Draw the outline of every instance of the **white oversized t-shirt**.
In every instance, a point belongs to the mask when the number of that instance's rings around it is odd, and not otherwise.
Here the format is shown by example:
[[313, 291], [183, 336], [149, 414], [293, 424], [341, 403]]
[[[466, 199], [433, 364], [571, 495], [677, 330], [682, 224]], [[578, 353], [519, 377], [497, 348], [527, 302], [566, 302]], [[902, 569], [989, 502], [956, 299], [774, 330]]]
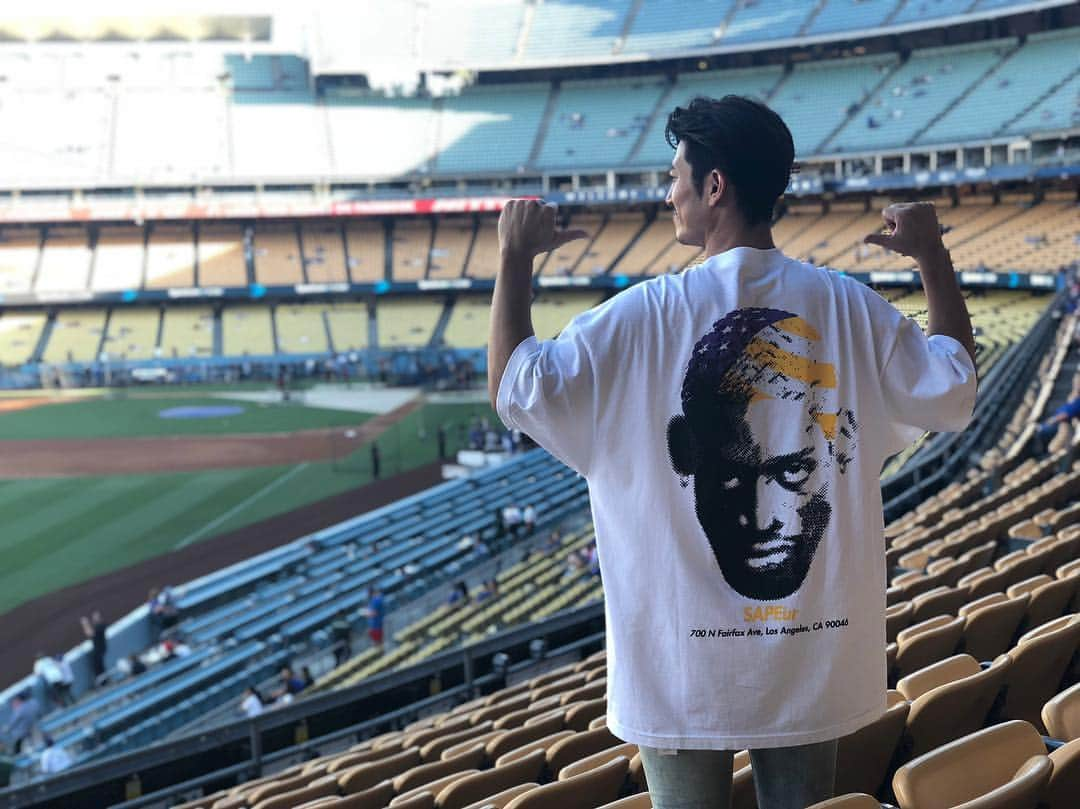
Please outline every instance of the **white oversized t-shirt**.
[[883, 461], [926, 431], [962, 430], [970, 420], [976, 393], [974, 364], [957, 340], [925, 334], [873, 291], [852, 279], [787, 258], [780, 251], [737, 247], [685, 272], [640, 283], [576, 318], [555, 341], [524, 340], [512, 354], [498, 390], [497, 411], [506, 425], [526, 433], [588, 480], [606, 602], [609, 729], [622, 740], [663, 749], [730, 749], [792, 746], [841, 737], [876, 719], [885, 709], [884, 538], [879, 476]]

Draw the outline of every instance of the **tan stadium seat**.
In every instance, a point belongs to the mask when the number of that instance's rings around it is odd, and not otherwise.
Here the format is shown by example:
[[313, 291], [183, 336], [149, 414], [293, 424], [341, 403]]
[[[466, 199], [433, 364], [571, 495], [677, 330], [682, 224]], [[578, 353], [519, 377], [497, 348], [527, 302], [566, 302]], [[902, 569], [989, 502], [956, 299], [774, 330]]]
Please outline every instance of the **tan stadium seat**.
[[421, 758], [426, 762], [438, 760], [446, 749], [450, 748], [475, 739], [493, 731], [493, 723], [488, 720], [471, 727], [433, 739], [420, 748]]
[[1039, 796], [1049, 781], [1053, 766], [1037, 730], [1028, 723], [1012, 721], [990, 727], [949, 743], [900, 767], [893, 779], [892, 786], [901, 809], [952, 809], [963, 806], [973, 809], [1035, 809]]
[[534, 691], [578, 673], [576, 669], [576, 664], [568, 664], [536, 676], [528, 681], [529, 690]]
[[319, 807], [327, 807], [339, 805], [342, 799], [335, 796], [320, 798], [299, 805], [294, 809], [316, 809]]
[[1078, 683], [1051, 698], [1043, 707], [1041, 714], [1044, 724], [1050, 736], [1061, 741], [1071, 741], [1080, 739], [1080, 683]]
[[963, 618], [946, 616], [939, 616], [911, 626], [899, 633], [897, 637], [898, 650], [895, 666], [895, 675], [897, 679], [953, 654], [960, 643], [965, 622]]
[[359, 790], [353, 793], [348, 793], [334, 806], [339, 809], [382, 809], [392, 800], [395, 794], [391, 780], [386, 780], [364, 790]]
[[480, 699], [480, 703], [481, 707], [486, 707], [519, 697], [523, 694], [527, 694], [532, 690], [528, 682], [524, 682], [513, 686], [509, 686]]
[[968, 565], [971, 571], [975, 571], [978, 569], [989, 565], [997, 548], [997, 543], [992, 540], [975, 547], [965, 552], [958, 557], [957, 561], [961, 564]]
[[647, 783], [643, 762], [639, 751], [631, 758], [629, 768], [629, 781], [636, 786], [638, 790], [648, 790]]
[[969, 600], [974, 600], [993, 593], [1002, 592], [1010, 585], [1018, 580], [1015, 569], [1009, 568], [1003, 570], [988, 568], [982, 568], [960, 579], [958, 586], [967, 588], [969, 593]]
[[585, 684], [585, 679], [587, 675], [583, 673], [577, 673], [560, 679], [536, 689], [531, 694], [531, 701], [536, 701], [552, 695], [561, 695]]
[[1030, 629], [1041, 626], [1052, 620], [1061, 617], [1066, 611], [1080, 585], [1080, 577], [1071, 577], [1064, 579], [1055, 579], [1045, 575], [1040, 575], [1009, 588], [1009, 595], [1013, 592], [1014, 588], [1025, 587], [1030, 599], [1021, 630], [1025, 632]]
[[500, 766], [516, 760], [535, 750], [541, 749], [545, 751], [556, 742], [574, 735], [574, 731], [570, 730], [562, 730], [548, 735], [539, 739], [535, 740], [503, 754], [495, 761], [495, 766]]
[[387, 779], [392, 779], [410, 769], [421, 764], [419, 748], [413, 747], [372, 763], [361, 764], [339, 772], [339, 785], [344, 795], [348, 795], [368, 789]]
[[337, 757], [328, 763], [326, 771], [329, 773], [339, 773], [342, 771], [361, 764], [371, 763], [387, 757], [395, 753], [379, 750], [375, 750], [370, 749], [356, 752], [350, 752]]
[[324, 776], [301, 788], [277, 794], [253, 804], [254, 809], [291, 809], [299, 804], [330, 796], [336, 796], [339, 790], [336, 777], [330, 776]]
[[563, 767], [558, 774], [558, 780], [566, 780], [602, 765], [614, 758], [620, 756], [625, 756], [632, 761], [638, 755], [638, 746], [631, 743], [621, 743], [580, 759]]
[[912, 624], [917, 624], [928, 619], [945, 615], [955, 616], [960, 608], [970, 600], [966, 588], [937, 587], [913, 599], [912, 603], [913, 609]]
[[505, 731], [500, 735], [487, 742], [485, 749], [488, 760], [494, 761], [504, 754], [529, 743], [563, 730], [562, 716], [551, 716], [543, 721], [511, 730]]
[[[568, 713], [572, 708], [576, 708], [581, 703], [570, 703], [565, 706], [556, 706], [526, 720], [525, 726], [533, 725], [547, 721], [554, 717], [559, 719], [562, 724], [562, 727], [566, 727], [566, 717]], [[559, 699], [556, 695], [553, 699]]]
[[458, 755], [472, 747], [476, 743], [481, 743], [486, 746], [489, 742], [505, 734], [509, 731], [495, 730], [491, 730], [446, 748], [441, 752], [440, 757], [444, 759]]
[[606, 667], [593, 669], [588, 671], [586, 675], [586, 683], [590, 684], [599, 679], [604, 679], [606, 683]]
[[552, 776], [557, 779], [562, 769], [566, 766], [590, 755], [620, 744], [620, 740], [616, 737], [606, 727], [595, 730], [578, 732], [572, 736], [557, 742], [546, 750], [547, 767]]
[[501, 767], [496, 767], [462, 777], [442, 789], [436, 796], [435, 802], [437, 809], [460, 809], [523, 783], [538, 782], [545, 766], [545, 756], [543, 750], [537, 750]]
[[618, 798], [627, 775], [629, 762], [626, 758], [619, 756], [601, 766], [570, 779], [552, 782], [529, 791], [507, 804], [505, 809], [590, 809], [613, 801]]
[[881, 805], [875, 798], [863, 793], [852, 793], [843, 795], [814, 804], [806, 809], [881, 809]]
[[420, 730], [435, 727], [440, 720], [445, 720], [452, 715], [448, 713], [440, 713], [424, 717], [408, 724], [403, 729], [404, 734], [410, 734]]
[[572, 690], [566, 693], [561, 697], [560, 704], [564, 705], [573, 702], [590, 700], [605, 696], [607, 687], [606, 678], [599, 678], [580, 687]]
[[651, 799], [648, 793], [638, 793], [603, 805], [598, 809], [652, 809], [652, 804]]
[[1016, 646], [1007, 653], [1014, 663], [1006, 677], [1006, 692], [1002, 716], [1011, 719], [1022, 719], [1042, 730], [1040, 713], [1043, 705], [1060, 690], [1060, 684], [1080, 643], [1080, 616], [1069, 615], [1050, 622], [1027, 633], [1020, 638]]
[[593, 719], [606, 715], [607, 708], [605, 696], [594, 699], [568, 704], [564, 717], [565, 726], [570, 729], [580, 731], [586, 731], [589, 724]]
[[245, 793], [250, 806], [254, 806], [274, 796], [306, 787], [313, 778], [300, 774], [288, 778], [284, 778], [265, 784]]
[[396, 792], [400, 795], [420, 786], [455, 773], [477, 770], [485, 763], [484, 744], [477, 742], [473, 747], [453, 757], [415, 766], [395, 777], [393, 783]]
[[508, 729], [521, 727], [531, 720], [549, 713], [558, 706], [560, 696], [556, 695], [532, 704], [528, 707], [503, 716], [494, 722], [494, 728], [499, 729]]
[[913, 606], [911, 601], [903, 601], [887, 608], [885, 613], [886, 617], [886, 637], [887, 643], [893, 643], [896, 639], [896, 635], [902, 630], [912, 624]]
[[1080, 800], [1080, 740], [1073, 740], [1062, 747], [1052, 751], [1049, 756], [1054, 767], [1050, 780], [1040, 801], [1040, 807], [1046, 809], [1074, 809]]
[[591, 730], [595, 729], [599, 727], [607, 727], [607, 718], [606, 714], [601, 716], [597, 717], [590, 721], [587, 729]]
[[391, 800], [389, 806], [395, 809], [434, 809], [435, 805], [435, 801], [434, 794], [430, 791], [423, 787], [398, 796]]
[[1029, 597], [1025, 595], [1010, 599], [1000, 592], [971, 602], [960, 609], [959, 614], [964, 620], [962, 647], [965, 652], [981, 662], [989, 662], [1010, 648], [1026, 613]]
[[213, 804], [213, 809], [241, 809], [249, 806], [247, 793], [242, 792], [219, 800]]
[[511, 788], [478, 802], [469, 805], [464, 809], [503, 809], [517, 797], [538, 787], [538, 783], [527, 783]]
[[528, 708], [532, 701], [529, 694], [525, 693], [513, 698], [487, 706], [473, 712], [469, 716], [469, 720], [473, 725], [480, 724], [486, 721], [494, 721], [516, 711]]
[[886, 712], [874, 722], [839, 740], [837, 753], [836, 792], [863, 791], [877, 793], [885, 782], [896, 751], [902, 739], [911, 704], [899, 692], [891, 689], [888, 693], [888, 706]]
[[468, 716], [457, 716], [438, 727], [429, 727], [406, 735], [403, 740], [404, 748], [413, 747], [421, 748], [434, 739], [453, 733], [468, 729], [472, 725], [478, 724], [484, 720], [471, 721], [475, 714]]
[[[906, 727], [911, 756], [919, 756], [957, 738], [982, 728], [1001, 691], [1012, 661], [1008, 656], [1001, 656], [989, 667], [983, 670], [971, 656], [962, 655], [937, 665], [952, 670], [952, 675], [960, 675], [956, 679], [930, 688], [917, 696], [908, 696], [912, 700]], [[962, 675], [963, 669], [967, 669], [969, 673]]]

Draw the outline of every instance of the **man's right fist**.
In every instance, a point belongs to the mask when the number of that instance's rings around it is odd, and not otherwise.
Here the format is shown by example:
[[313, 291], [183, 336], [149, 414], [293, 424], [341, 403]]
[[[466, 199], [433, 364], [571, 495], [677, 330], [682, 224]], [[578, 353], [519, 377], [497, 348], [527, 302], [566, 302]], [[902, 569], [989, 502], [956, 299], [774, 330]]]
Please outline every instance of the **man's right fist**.
[[920, 262], [942, 254], [945, 250], [942, 238], [942, 230], [939, 224], [934, 204], [926, 202], [891, 204], [883, 210], [882, 215], [885, 225], [882, 232], [869, 234], [864, 239], [865, 243], [878, 245], [890, 250], [913, 258]]
[[540, 254], [557, 248], [573, 240], [589, 237], [585, 231], [578, 229], [555, 229], [556, 205], [545, 204], [537, 200], [511, 199], [503, 206], [498, 225], [498, 231], [501, 254], [525, 258], [531, 260]]

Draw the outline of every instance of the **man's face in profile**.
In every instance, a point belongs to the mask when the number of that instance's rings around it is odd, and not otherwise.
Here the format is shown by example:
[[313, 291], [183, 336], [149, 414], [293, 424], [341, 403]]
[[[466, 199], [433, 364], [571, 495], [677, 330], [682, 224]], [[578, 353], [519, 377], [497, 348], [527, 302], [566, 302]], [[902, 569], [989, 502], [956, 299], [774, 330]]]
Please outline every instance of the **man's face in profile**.
[[[806, 408], [797, 402], [761, 401], [748, 408], [741, 402], [731, 401], [727, 418], [689, 421], [696, 440], [705, 449], [694, 479], [696, 513], [727, 583], [741, 595], [758, 600], [783, 599], [796, 591], [804, 581], [831, 516], [824, 467], [828, 465], [828, 448], [819, 430], [776, 430], [776, 425], [807, 422]], [[724, 424], [735, 428], [731, 431], [722, 429]]]

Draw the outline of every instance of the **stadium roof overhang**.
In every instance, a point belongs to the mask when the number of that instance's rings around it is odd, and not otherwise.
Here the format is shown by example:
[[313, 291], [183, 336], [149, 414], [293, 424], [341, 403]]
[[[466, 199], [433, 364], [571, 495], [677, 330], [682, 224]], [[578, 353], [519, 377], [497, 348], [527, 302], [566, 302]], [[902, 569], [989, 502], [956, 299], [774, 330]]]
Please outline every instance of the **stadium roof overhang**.
[[272, 30], [271, 17], [267, 15], [223, 14], [119, 15], [54, 15], [48, 16], [0, 15], [0, 42], [19, 43], [52, 42], [236, 41], [251, 42], [269, 41]]

